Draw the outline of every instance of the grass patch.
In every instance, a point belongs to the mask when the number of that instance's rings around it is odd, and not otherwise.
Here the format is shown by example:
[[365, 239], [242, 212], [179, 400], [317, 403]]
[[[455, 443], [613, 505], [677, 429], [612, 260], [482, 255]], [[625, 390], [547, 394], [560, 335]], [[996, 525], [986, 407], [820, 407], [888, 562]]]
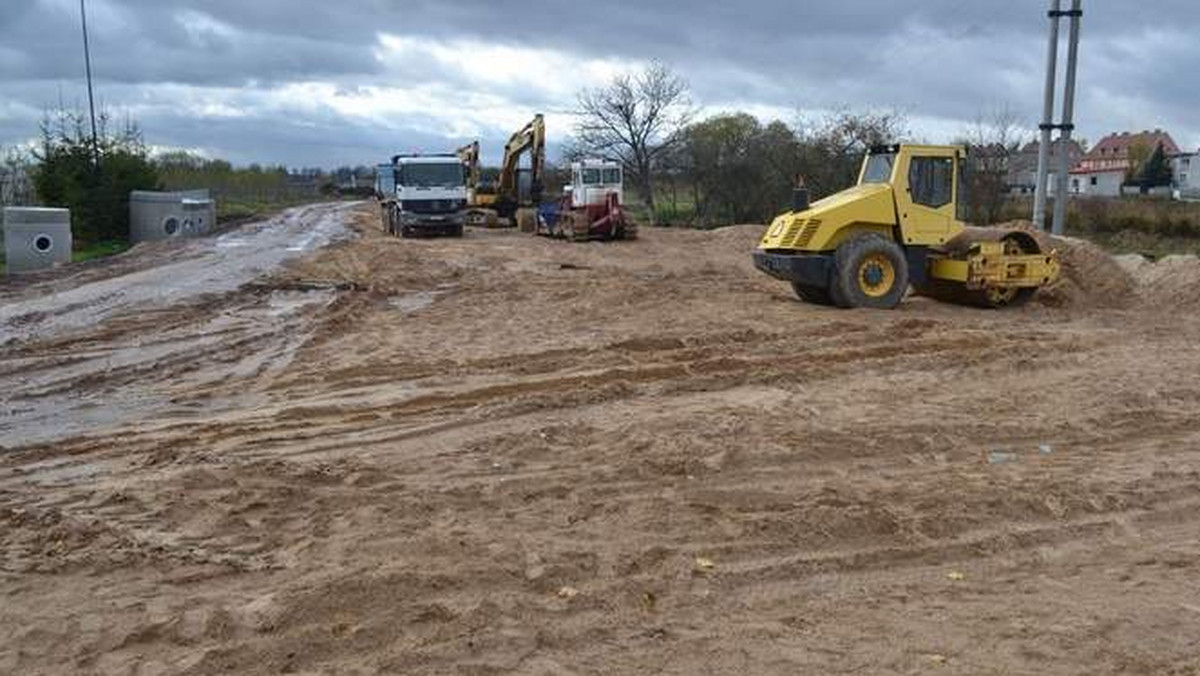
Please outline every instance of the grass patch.
[[224, 224], [265, 219], [277, 214], [285, 209], [313, 202], [312, 199], [296, 199], [283, 201], [219, 200], [217, 206], [217, 218], [218, 224]]
[[128, 250], [131, 246], [128, 242], [113, 240], [86, 245], [72, 252], [72, 262], [83, 262], [112, 256]]
[[[1157, 258], [1174, 254], [1200, 254], [1200, 203], [1181, 202], [1139, 197], [1117, 198], [1074, 198], [1069, 203], [1065, 230], [1068, 235], [1086, 238], [1114, 254], [1137, 253]], [[1007, 205], [1001, 221], [1028, 219], [1032, 211], [1032, 199], [1014, 199]]]

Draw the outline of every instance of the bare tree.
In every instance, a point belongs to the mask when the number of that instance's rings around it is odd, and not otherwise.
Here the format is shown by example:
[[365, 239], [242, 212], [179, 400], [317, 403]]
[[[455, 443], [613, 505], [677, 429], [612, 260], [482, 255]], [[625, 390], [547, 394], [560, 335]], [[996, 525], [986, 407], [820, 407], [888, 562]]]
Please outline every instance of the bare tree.
[[27, 151], [21, 148], [14, 147], [5, 151], [3, 157], [0, 161], [0, 206], [25, 205], [34, 203], [35, 199], [31, 177], [32, 171], [31, 162]]
[[689, 86], [685, 80], [663, 63], [654, 62], [639, 73], [618, 75], [603, 87], [583, 90], [578, 97], [575, 151], [611, 157], [622, 162], [650, 212], [651, 221], [655, 222], [654, 172], [658, 161], [679, 140], [681, 131], [688, 125], [694, 115]]
[[1023, 129], [1019, 122], [1019, 117], [1006, 105], [986, 114], [980, 113], [962, 137], [961, 142], [968, 146], [971, 160], [971, 173], [967, 192], [970, 202], [971, 221], [981, 224], [991, 224], [999, 221], [1006, 203], [1009, 186], [1009, 177], [1014, 168], [1013, 164], [1020, 151]]
[[800, 115], [796, 125], [796, 133], [802, 148], [801, 167], [808, 185], [817, 197], [829, 195], [855, 184], [864, 154], [873, 146], [899, 142], [909, 135], [907, 116], [903, 112], [894, 110], [855, 110], [844, 107], [818, 118]]

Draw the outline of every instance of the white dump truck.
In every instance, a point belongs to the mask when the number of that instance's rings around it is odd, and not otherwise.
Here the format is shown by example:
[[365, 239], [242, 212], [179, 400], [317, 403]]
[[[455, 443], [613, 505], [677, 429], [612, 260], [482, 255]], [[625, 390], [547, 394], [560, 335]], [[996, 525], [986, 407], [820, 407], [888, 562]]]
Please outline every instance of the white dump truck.
[[377, 171], [386, 172], [390, 166], [391, 176], [377, 177], [377, 190], [391, 188], [391, 193], [381, 196], [385, 229], [391, 234], [403, 237], [426, 235], [462, 236], [468, 205], [468, 194], [465, 166], [457, 154], [415, 154], [394, 156], [390, 165], [381, 166]]

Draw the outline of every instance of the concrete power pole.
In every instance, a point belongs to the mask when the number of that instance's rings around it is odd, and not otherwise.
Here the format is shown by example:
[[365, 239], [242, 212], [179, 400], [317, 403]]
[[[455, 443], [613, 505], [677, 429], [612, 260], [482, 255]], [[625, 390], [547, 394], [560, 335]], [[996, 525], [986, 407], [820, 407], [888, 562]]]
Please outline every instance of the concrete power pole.
[[95, 165], [98, 167], [100, 163], [100, 151], [98, 141], [98, 134], [93, 85], [91, 60], [85, 0], [80, 0], [80, 7], [85, 64], [88, 97], [90, 114], [92, 147]]
[[[1062, 11], [1062, 0], [1051, 0], [1049, 15], [1051, 22], [1043, 118], [1040, 128], [1041, 134], [1033, 220], [1039, 230], [1046, 230], [1046, 208], [1048, 199], [1050, 154], [1053, 142], [1052, 131], [1060, 130], [1058, 166], [1056, 170], [1056, 192], [1053, 230], [1055, 234], [1061, 234], [1065, 231], [1066, 210], [1069, 188], [1070, 155], [1069, 150], [1072, 132], [1074, 128], [1074, 110], [1079, 39], [1082, 14], [1082, 0], [1072, 0], [1072, 9]], [[1070, 37], [1062, 122], [1057, 124], [1053, 121], [1056, 108], [1056, 84], [1060, 20], [1064, 17], [1070, 17]]]
[[1070, 30], [1067, 67], [1059, 152], [1059, 167], [1056, 175], [1057, 181], [1054, 216], [1052, 224], [1054, 234], [1062, 236], [1065, 232], [1069, 194], [1070, 149], [1074, 127], [1074, 112], [1080, 26], [1082, 15], [1082, 0], [1072, 0], [1072, 8], [1068, 14], [1070, 18]]

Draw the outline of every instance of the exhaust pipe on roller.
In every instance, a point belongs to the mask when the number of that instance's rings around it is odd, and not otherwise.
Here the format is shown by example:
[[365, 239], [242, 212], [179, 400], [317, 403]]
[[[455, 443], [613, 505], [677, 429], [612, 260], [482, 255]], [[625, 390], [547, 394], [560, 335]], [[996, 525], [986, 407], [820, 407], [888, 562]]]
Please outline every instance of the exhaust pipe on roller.
[[810, 206], [809, 197], [809, 192], [806, 186], [803, 176], [797, 176], [797, 183], [793, 191], [793, 196], [792, 211], [795, 213], [806, 211]]

